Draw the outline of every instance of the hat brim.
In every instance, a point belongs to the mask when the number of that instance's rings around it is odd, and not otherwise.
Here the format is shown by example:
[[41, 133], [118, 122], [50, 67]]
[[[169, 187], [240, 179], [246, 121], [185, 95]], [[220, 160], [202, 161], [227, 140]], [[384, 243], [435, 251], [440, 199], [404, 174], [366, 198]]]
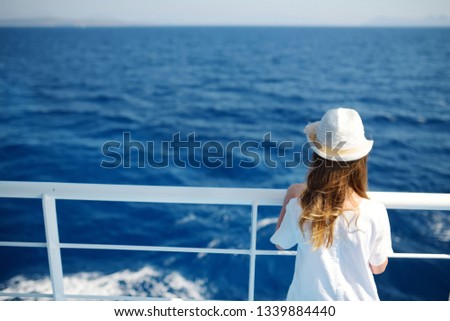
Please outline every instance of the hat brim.
[[373, 146], [373, 140], [365, 140], [362, 144], [354, 148], [347, 149], [339, 148], [335, 148], [333, 149], [323, 145], [316, 138], [316, 134], [320, 121], [310, 123], [305, 126], [304, 131], [307, 137], [309, 143], [312, 150], [321, 157], [333, 161], [352, 161], [360, 159], [369, 154]]

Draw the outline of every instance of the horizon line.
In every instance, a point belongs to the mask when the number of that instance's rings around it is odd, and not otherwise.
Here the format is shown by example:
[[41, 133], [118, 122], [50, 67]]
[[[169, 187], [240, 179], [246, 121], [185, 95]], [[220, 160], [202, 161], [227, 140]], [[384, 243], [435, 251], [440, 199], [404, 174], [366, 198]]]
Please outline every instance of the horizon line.
[[3, 24], [0, 19], [0, 28], [148, 28], [171, 27], [187, 27], [185, 28], [194, 27], [209, 27], [211, 28], [218, 27], [257, 28], [261, 27], [262, 28], [450, 28], [450, 25], [414, 25], [388, 24], [384, 25], [372, 24], [349, 25], [331, 24], [262, 24], [69, 24], [34, 24]]

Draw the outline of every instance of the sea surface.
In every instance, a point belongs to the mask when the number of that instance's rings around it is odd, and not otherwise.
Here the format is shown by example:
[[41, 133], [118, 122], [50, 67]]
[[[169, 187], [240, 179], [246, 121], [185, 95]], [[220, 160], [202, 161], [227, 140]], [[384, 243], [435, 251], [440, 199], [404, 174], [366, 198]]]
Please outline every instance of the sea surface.
[[[304, 149], [305, 138], [302, 129], [309, 122], [318, 120], [328, 108], [343, 106], [357, 108], [364, 122], [367, 136], [375, 141], [369, 160], [369, 189], [375, 191], [450, 193], [450, 28], [317, 28], [156, 27], [148, 28], [0, 28], [0, 180], [148, 185], [227, 187], [282, 188], [304, 180], [307, 170], [302, 162], [287, 166], [287, 162]], [[242, 255], [185, 254], [62, 249], [66, 294], [147, 295], [171, 298], [237, 300], [247, 300], [249, 257]], [[249, 248], [250, 207], [243, 206], [180, 205], [59, 200], [56, 204], [61, 242], [225, 248]], [[387, 271], [376, 278], [381, 300], [447, 300], [450, 292], [450, 261], [441, 260], [391, 259]], [[450, 253], [450, 212], [436, 211], [389, 210], [394, 250], [398, 252]], [[11, 292], [33, 291], [47, 293], [51, 292], [46, 248], [0, 248], [0, 290]], [[38, 199], [4, 199], [0, 200], [0, 241], [45, 242], [41, 203]], [[257, 257], [255, 300], [283, 300], [293, 272], [294, 257]], [[257, 249], [273, 249], [269, 239], [274, 230], [280, 207], [261, 207], [259, 215]], [[216, 157], [208, 158], [201, 149], [175, 151], [170, 143], [177, 140], [185, 142], [191, 140], [207, 147]], [[261, 149], [268, 136], [276, 145], [291, 146], [284, 154]], [[247, 153], [225, 148], [233, 140], [241, 145], [249, 141]], [[149, 157], [163, 165], [149, 166]], [[214, 154], [223, 145], [223, 154]]]

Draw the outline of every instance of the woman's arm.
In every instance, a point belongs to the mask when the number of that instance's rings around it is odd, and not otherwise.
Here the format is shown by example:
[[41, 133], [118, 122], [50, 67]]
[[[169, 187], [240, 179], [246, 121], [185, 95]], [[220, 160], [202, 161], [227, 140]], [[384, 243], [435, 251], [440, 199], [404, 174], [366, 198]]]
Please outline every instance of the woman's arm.
[[292, 198], [298, 198], [302, 192], [305, 188], [305, 184], [293, 184], [288, 187], [284, 200], [282, 208], [280, 213], [279, 216], [276, 228], [276, 230], [280, 227], [281, 223], [282, 222], [286, 212], [286, 207], [289, 202]]

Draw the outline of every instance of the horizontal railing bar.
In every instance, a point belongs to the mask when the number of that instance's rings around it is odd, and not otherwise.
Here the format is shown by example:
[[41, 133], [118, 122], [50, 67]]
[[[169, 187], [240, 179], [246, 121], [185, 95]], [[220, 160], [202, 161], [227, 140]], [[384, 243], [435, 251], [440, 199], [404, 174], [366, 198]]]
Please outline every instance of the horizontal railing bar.
[[249, 250], [241, 249], [228, 249], [206, 248], [182, 247], [155, 246], [148, 246], [126, 245], [95, 244], [87, 244], [65, 243], [60, 243], [60, 248], [69, 249], [84, 249], [107, 250], [115, 250], [138, 251], [151, 251], [168, 252], [191, 253], [223, 254], [238, 255], [247, 255], [251, 252]]
[[450, 259], [450, 255], [448, 254], [435, 254], [417, 253], [395, 253], [388, 257], [391, 258], [405, 258], [424, 259]]
[[450, 194], [440, 193], [422, 193], [400, 192], [368, 192], [369, 198], [383, 203], [387, 208], [398, 209], [423, 210], [450, 210]]
[[29, 182], [7, 181], [0, 181], [0, 197], [23, 198], [41, 198], [43, 193], [51, 196], [56, 199], [77, 200], [108, 201], [139, 202], [171, 203], [190, 204], [208, 204], [251, 205], [254, 200], [258, 200], [258, 203], [262, 205], [280, 205], [285, 192], [286, 191], [274, 189], [232, 188], [202, 187], [157, 186], [123, 185], [91, 184], [67, 183]]
[[44, 242], [13, 242], [1, 241], [0, 244], [0, 248], [1, 246], [6, 247], [27, 247], [46, 248], [47, 246], [48, 245]]
[[[389, 258], [398, 258], [419, 259], [450, 259], [450, 255], [448, 254], [438, 254], [418, 253], [395, 253], [391, 255], [390, 254]], [[257, 250], [256, 253], [258, 255], [270, 255], [272, 256], [277, 255], [292, 256], [296, 255], [297, 251], [287, 251], [267, 250]]]
[[[193, 204], [251, 205], [254, 201], [261, 206], [280, 206], [285, 193], [284, 189], [233, 188], [201, 187], [157, 186], [129, 185], [94, 184], [38, 182], [0, 181], [0, 197], [23, 198], [41, 198], [44, 193], [56, 199], [77, 200], [105, 201], [142, 202]], [[450, 210], [450, 194], [436, 193], [377, 192], [369, 192], [369, 197], [385, 204], [387, 208], [426, 210]]]
[[1, 292], [0, 290], [0, 297], [16, 297], [23, 298], [27, 297], [32, 298], [48, 298], [53, 299], [53, 294], [35, 293], [23, 293], [5, 292]]
[[[250, 250], [242, 249], [228, 249], [206, 248], [182, 247], [154, 246], [123, 245], [105, 244], [92, 244], [70, 243], [60, 243], [60, 248], [71, 249], [112, 250], [139, 251], [147, 251], [152, 252], [156, 251], [163, 252], [194, 253], [218, 254], [239, 255], [250, 255]], [[439, 254], [417, 253], [395, 253], [389, 256], [391, 258], [405, 258], [428, 259], [450, 259], [450, 254]], [[46, 247], [46, 243], [20, 242], [0, 242], [0, 247], [4, 246], [7, 247]], [[296, 251], [259, 250], [258, 250], [255, 250], [256, 255], [285, 256], [291, 256], [296, 255]]]
[[297, 251], [287, 251], [269, 250], [256, 250], [256, 255], [267, 256], [295, 256], [297, 253]]

